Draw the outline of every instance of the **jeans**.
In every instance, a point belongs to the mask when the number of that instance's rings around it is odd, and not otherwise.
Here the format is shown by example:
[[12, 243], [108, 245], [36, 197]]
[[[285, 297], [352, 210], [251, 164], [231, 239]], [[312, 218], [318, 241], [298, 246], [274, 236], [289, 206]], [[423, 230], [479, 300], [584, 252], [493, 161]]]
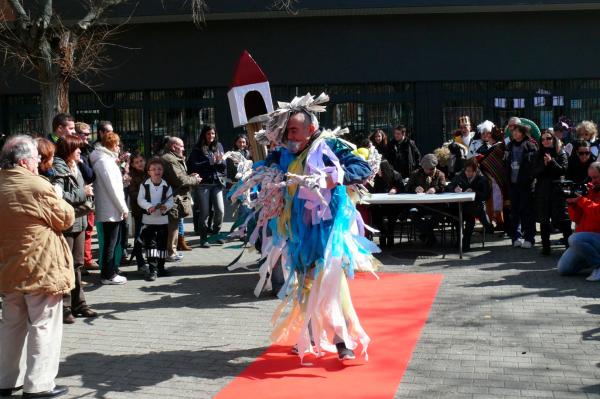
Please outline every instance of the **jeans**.
[[568, 240], [569, 244], [569, 248], [565, 251], [559, 260], [557, 268], [560, 275], [566, 275], [575, 274], [584, 269], [589, 267], [594, 268], [600, 267], [600, 233], [586, 232], [579, 232], [571, 235]]
[[[199, 201], [199, 209], [200, 213], [198, 221], [198, 225], [201, 237], [206, 238], [210, 232], [217, 233], [220, 231], [223, 219], [224, 213], [223, 186], [219, 184], [215, 185], [201, 185], [196, 188], [196, 194]], [[213, 208], [214, 214], [212, 222], [212, 230], [207, 224], [211, 204]]]
[[103, 222], [100, 223], [103, 233], [104, 244], [102, 250], [102, 258], [101, 277], [104, 279], [112, 279], [117, 273], [116, 254], [115, 254], [117, 247], [121, 222]]
[[535, 240], [535, 219], [534, 215], [535, 211], [532, 207], [533, 201], [533, 196], [529, 188], [520, 186], [516, 184], [511, 184], [509, 188], [511, 205], [510, 222], [510, 234], [513, 242], [521, 238], [533, 244]]
[[184, 220], [183, 218], [180, 218], [178, 224], [178, 233], [180, 236], [184, 236], [185, 235]]

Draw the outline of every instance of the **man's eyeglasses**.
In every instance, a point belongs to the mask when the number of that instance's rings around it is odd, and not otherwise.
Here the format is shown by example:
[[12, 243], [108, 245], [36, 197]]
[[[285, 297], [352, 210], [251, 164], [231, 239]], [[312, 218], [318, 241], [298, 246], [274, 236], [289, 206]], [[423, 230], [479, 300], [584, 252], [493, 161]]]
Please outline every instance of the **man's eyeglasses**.
[[577, 151], [578, 155], [582, 156], [585, 155], [585, 156], [590, 155], [590, 151], [578, 151], [578, 153]]

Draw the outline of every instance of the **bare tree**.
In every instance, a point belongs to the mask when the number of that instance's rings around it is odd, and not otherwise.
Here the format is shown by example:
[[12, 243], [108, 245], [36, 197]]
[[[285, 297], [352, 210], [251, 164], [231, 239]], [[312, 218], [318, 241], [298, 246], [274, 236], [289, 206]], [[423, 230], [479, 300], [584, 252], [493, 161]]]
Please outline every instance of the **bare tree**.
[[[38, 82], [41, 96], [42, 128], [45, 133], [51, 132], [51, 123], [53, 116], [60, 112], [69, 112], [69, 84], [74, 81], [92, 90], [94, 89], [90, 84], [90, 77], [105, 70], [111, 62], [106, 50], [111, 45], [115, 45], [114, 37], [121, 33], [129, 21], [128, 19], [119, 25], [109, 25], [102, 20], [106, 12], [117, 6], [128, 2], [128, 0], [78, 0], [84, 11], [78, 18], [63, 18], [53, 6], [53, 0], [40, 0], [36, 2], [19, 0], [0, 0], [0, 55], [4, 64], [12, 62], [17, 66], [19, 73]], [[190, 0], [191, 13], [194, 23], [201, 24], [208, 9], [206, 0]], [[294, 3], [299, 0], [274, 0], [273, 5], [277, 10], [291, 11]]]

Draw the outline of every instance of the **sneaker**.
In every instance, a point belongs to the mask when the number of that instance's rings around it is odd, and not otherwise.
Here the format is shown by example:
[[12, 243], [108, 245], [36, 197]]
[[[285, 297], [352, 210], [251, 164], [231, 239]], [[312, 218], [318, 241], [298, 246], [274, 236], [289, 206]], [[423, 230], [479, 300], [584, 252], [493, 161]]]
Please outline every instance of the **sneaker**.
[[521, 247], [525, 249], [529, 249], [533, 248], [534, 244], [533, 243], [528, 241], [524, 241], [521, 245]]
[[177, 262], [179, 261], [184, 257], [177, 254], [170, 256], [166, 258], [166, 262]]
[[103, 279], [101, 280], [102, 284], [107, 285], [122, 285], [126, 283], [127, 282], [127, 278], [116, 274], [113, 278], [109, 279]]
[[524, 239], [516, 239], [513, 243], [513, 247], [515, 248], [522, 247], [523, 243], [524, 243]]
[[148, 281], [155, 281], [157, 278], [157, 274], [156, 272], [152, 272], [147, 274], [145, 280]]
[[338, 359], [341, 361], [347, 360], [351, 360], [355, 359], [355, 355], [353, 351], [347, 348], [345, 344], [343, 342], [341, 343], [336, 344], [336, 346], [338, 353]]
[[[294, 344], [289, 352], [294, 355], [299, 355], [299, 353], [298, 344]], [[313, 348], [311, 349], [315, 350], [315, 344], [311, 339], [311, 345]]]
[[294, 355], [298, 355], [299, 353], [298, 345], [296, 344], [294, 345], [293, 345], [290, 351], [290, 353]]
[[600, 267], [595, 269], [594, 269], [590, 275], [586, 278], [586, 280], [591, 282], [600, 281]]

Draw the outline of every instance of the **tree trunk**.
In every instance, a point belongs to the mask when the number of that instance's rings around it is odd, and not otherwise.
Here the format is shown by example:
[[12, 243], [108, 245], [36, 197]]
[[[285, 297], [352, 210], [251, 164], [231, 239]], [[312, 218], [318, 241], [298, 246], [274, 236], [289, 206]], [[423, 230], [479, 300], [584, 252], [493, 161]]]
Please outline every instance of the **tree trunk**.
[[42, 119], [42, 132], [38, 132], [40, 135], [45, 136], [52, 132], [52, 121], [55, 115], [64, 112], [69, 112], [69, 82], [62, 77], [59, 72], [49, 76], [44, 76], [40, 81], [40, 90], [41, 96], [40, 100]]

